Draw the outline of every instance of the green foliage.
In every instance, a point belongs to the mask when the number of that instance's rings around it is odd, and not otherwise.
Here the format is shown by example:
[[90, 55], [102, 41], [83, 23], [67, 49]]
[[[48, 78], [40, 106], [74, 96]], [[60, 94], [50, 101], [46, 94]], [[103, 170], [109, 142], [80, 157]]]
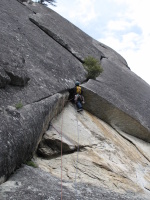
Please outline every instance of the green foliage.
[[85, 69], [86, 69], [88, 73], [87, 75], [87, 79], [96, 79], [96, 77], [100, 75], [101, 72], [102, 74], [103, 70], [103, 69], [100, 64], [98, 60], [95, 58], [91, 56], [87, 56], [89, 57], [85, 58], [84, 63], [84, 65], [83, 63]]
[[22, 102], [19, 102], [15, 105], [16, 109], [19, 109], [23, 107], [23, 106]]
[[29, 162], [28, 160], [25, 164], [32, 167], [37, 168], [38, 168], [37, 164], [35, 164], [31, 159]]

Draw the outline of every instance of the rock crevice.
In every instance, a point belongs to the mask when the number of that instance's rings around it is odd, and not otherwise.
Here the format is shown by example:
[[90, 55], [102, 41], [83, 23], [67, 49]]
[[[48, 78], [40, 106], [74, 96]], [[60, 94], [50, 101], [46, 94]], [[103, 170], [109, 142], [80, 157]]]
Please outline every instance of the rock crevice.
[[43, 26], [35, 20], [33, 16], [29, 17], [30, 21], [34, 23], [36, 25], [42, 30], [49, 36], [53, 39], [60, 45], [68, 51], [76, 58], [82, 63], [83, 63], [84, 59], [83, 61], [82, 57], [79, 56], [77, 52], [76, 52], [71, 48], [70, 47], [65, 40], [61, 38], [58, 34], [55, 33]]

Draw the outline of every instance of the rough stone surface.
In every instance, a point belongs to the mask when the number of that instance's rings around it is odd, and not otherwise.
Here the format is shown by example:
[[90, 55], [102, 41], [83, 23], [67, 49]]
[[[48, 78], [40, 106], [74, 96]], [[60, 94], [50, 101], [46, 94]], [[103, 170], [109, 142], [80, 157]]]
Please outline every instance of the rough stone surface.
[[25, 65], [25, 59], [20, 57], [16, 57], [14, 54], [8, 61], [3, 61], [1, 60], [2, 65], [5, 71], [10, 78], [11, 79], [10, 83], [11, 85], [20, 86], [25, 86], [30, 79], [27, 73]]
[[50, 9], [46, 9], [42, 6], [38, 4], [33, 4], [28, 7], [33, 10], [35, 13], [34, 15], [30, 15], [30, 20], [38, 26], [61, 45], [74, 55], [76, 57], [83, 62], [86, 57], [89, 56], [93, 56], [100, 60], [105, 57], [116, 63], [120, 65], [120, 67], [128, 67], [126, 61], [119, 54], [109, 47], [95, 40], [75, 26], [69, 22], [57, 13], [54, 11]]
[[150, 108], [150, 86], [140, 78], [131, 71], [126, 68], [119, 69], [121, 68], [107, 59], [103, 59], [101, 63], [102, 67], [103, 67], [104, 71], [96, 80], [90, 80], [83, 85], [84, 94], [86, 102], [85, 107], [87, 110], [108, 123], [115, 128], [118, 129], [149, 142], [150, 140], [150, 120], [149, 122], [150, 114], [149, 110]]
[[13, 67], [17, 66], [18, 70], [14, 71], [16, 72], [16, 77], [19, 69], [22, 69], [21, 60], [22, 57], [25, 63], [23, 68], [27, 73], [30, 78], [30, 80], [27, 85], [23, 88], [10, 86], [5, 89], [0, 89], [0, 105], [5, 105], [3, 106], [11, 105], [21, 100], [24, 104], [28, 104], [37, 101], [46, 97], [73, 87], [76, 79], [82, 82], [86, 79], [85, 77], [86, 73], [81, 63], [69, 52], [63, 47], [55, 41], [50, 37], [43, 31], [29, 20], [29, 15], [34, 13], [24, 5], [15, 0], [1, 0], [0, 3], [0, 56], [1, 54], [0, 61], [1, 67], [5, 70], [8, 65]]
[[10, 69], [8, 71], [8, 69], [6, 70], [5, 68], [5, 70], [7, 74], [10, 78], [11, 79], [10, 84], [17, 86], [25, 86], [28, 82], [30, 79], [28, 76], [26, 71], [22, 69], [12, 69], [14, 70]]
[[121, 131], [119, 131], [120, 136], [121, 135], [130, 142], [134, 145], [135, 145], [135, 146], [138, 150], [146, 159], [150, 161], [150, 157], [149, 153], [150, 149], [150, 144], [133, 136], [131, 135], [125, 134]]
[[60, 93], [48, 98], [35, 103], [23, 106], [22, 108], [17, 110], [15, 107], [10, 106], [1, 109], [0, 116], [1, 125], [0, 130], [0, 183], [4, 181], [4, 177], [8, 177], [12, 172], [24, 162], [32, 157], [42, 136], [48, 128], [50, 122], [52, 118], [60, 112], [64, 105], [68, 97], [68, 94], [62, 95]]
[[[60, 154], [61, 150], [61, 137], [62, 135], [63, 151], [64, 153], [71, 152], [76, 150], [78, 146], [78, 141], [77, 132], [78, 124], [77, 122], [78, 116], [74, 108], [69, 106], [67, 107], [66, 107], [62, 114], [55, 119], [52, 120], [51, 125], [48, 130], [44, 135], [40, 143], [38, 148], [38, 152], [41, 156], [45, 157], [49, 157]], [[79, 132], [80, 130], [80, 145], [79, 143], [80, 148], [86, 147], [97, 144], [97, 141], [93, 140], [91, 132], [86, 129], [80, 124], [81, 126]]]
[[[59, 154], [60, 154], [61, 150], [61, 139], [60, 141], [61, 135], [61, 130], [58, 131], [57, 129], [53, 128], [51, 129], [45, 133], [38, 147], [38, 152], [37, 150], [38, 155], [42, 156], [43, 157], [50, 157], [55, 156]], [[62, 133], [63, 134], [62, 139], [62, 145], [63, 153], [71, 152], [72, 151], [76, 150], [76, 146], [78, 145], [74, 145], [70, 138], [68, 138]]]
[[[63, 132], [63, 137], [71, 138], [73, 144], [79, 144], [79, 149], [81, 150], [72, 153], [68, 154], [65, 153], [62, 158], [62, 169], [63, 179], [66, 181], [75, 181], [75, 178], [78, 183], [90, 184], [96, 187], [103, 187], [108, 190], [111, 190], [117, 193], [126, 194], [129, 192], [138, 194], [138, 196], [149, 195], [150, 179], [150, 162], [138, 147], [133, 144], [137, 141], [133, 139], [132, 143], [128, 140], [124, 139], [128, 137], [124, 132], [124, 137], [120, 136], [115, 130], [105, 123], [84, 110], [81, 114], [77, 114], [73, 106], [69, 104], [60, 115], [54, 119], [53, 118], [52, 124], [58, 131], [62, 128]], [[60, 153], [59, 151], [59, 155], [55, 153], [55, 157], [49, 157], [49, 159], [43, 159], [40, 157], [35, 157], [35, 161], [40, 168], [56, 177], [60, 178], [61, 162]], [[55, 133], [53, 127], [49, 131], [49, 136]], [[61, 141], [61, 137], [56, 139], [56, 142]], [[146, 143], [147, 148], [150, 148], [150, 144]], [[139, 146], [143, 143], [140, 139], [139, 141]], [[64, 120], [62, 126], [61, 121], [62, 117]], [[77, 135], [79, 130], [79, 136]], [[61, 147], [61, 143], [59, 147]]]
[[[146, 110], [149, 109], [150, 95], [150, 87], [144, 81], [129, 70], [126, 61], [118, 54], [113, 50], [105, 45], [93, 39], [53, 11], [49, 9], [45, 9], [45, 13], [43, 15], [43, 7], [38, 4], [34, 4], [29, 6], [35, 13], [34, 15], [30, 15], [30, 20], [46, 33], [80, 60], [83, 61], [88, 55], [93, 56], [99, 59], [104, 70], [104, 72], [99, 77], [96, 81], [85, 84], [87, 94], [85, 94], [87, 98], [87, 107], [85, 106], [86, 109], [91, 109], [89, 111], [93, 113], [97, 111], [97, 116], [101, 118], [114, 127], [115, 127], [143, 139], [143, 140], [150, 141], [150, 135], [149, 112]], [[92, 99], [87, 97], [91, 93], [87, 91], [92, 89], [92, 92], [98, 94], [95, 100], [92, 95]], [[104, 99], [104, 101], [99, 109], [96, 109], [100, 106], [98, 102], [100, 99]], [[98, 104], [93, 105], [96, 100]], [[105, 107], [107, 103], [107, 111]]]
[[[0, 186], [0, 200], [9, 200], [13, 199], [18, 200], [22, 199], [25, 200], [33, 199], [38, 200], [60, 200], [61, 198], [61, 180], [49, 174], [38, 169], [33, 168], [28, 166], [25, 166], [18, 170], [17, 170], [16, 174], [12, 175], [10, 179], [5, 183]], [[95, 187], [89, 184], [80, 183], [78, 184], [74, 184], [71, 182], [63, 181], [62, 188], [62, 198], [66, 200], [74, 200], [78, 199], [87, 200], [91, 199], [92, 200], [131, 200], [149, 200], [141, 196], [139, 198], [137, 194], [128, 192], [127, 194], [119, 194], [112, 191], [109, 191], [102, 187]]]
[[[91, 80], [87, 83], [83, 85], [86, 104], [85, 108], [95, 115], [104, 120], [104, 122], [84, 111], [81, 115], [77, 114], [71, 106], [66, 108], [64, 112], [62, 137], [63, 143], [63, 173], [64, 181], [63, 185], [64, 193], [64, 199], [75, 199], [75, 193], [72, 184], [74, 180], [75, 172], [77, 170], [77, 181], [78, 193], [81, 199], [97, 199], [108, 200], [138, 199], [145, 200], [148, 195], [149, 198], [150, 182], [150, 166], [148, 152], [149, 148], [148, 144], [138, 142], [126, 135], [125, 132], [143, 139], [150, 142], [149, 118], [150, 98], [150, 86], [129, 70], [127, 63], [120, 55], [110, 48], [103, 44], [96, 41], [72, 24], [50, 9], [38, 4], [34, 4], [21, 3], [16, 0], [0, 0], [0, 88], [0, 140], [0, 183], [3, 183], [10, 175], [17, 168], [24, 162], [32, 157], [40, 142], [38, 153], [45, 158], [36, 157], [36, 161], [42, 169], [49, 173], [35, 169], [25, 167], [16, 172], [8, 181], [0, 186], [0, 198], [4, 199], [37, 199], [41, 200], [60, 199], [60, 155], [60, 135], [62, 120], [62, 115], [52, 122], [53, 127], [48, 125], [52, 119], [63, 109], [64, 105], [67, 101], [68, 93], [64, 95], [60, 94], [74, 87], [74, 83], [77, 79], [81, 82], [86, 81], [86, 72], [82, 65], [83, 59], [89, 55], [96, 57], [100, 61], [104, 71], [95, 81]], [[108, 123], [117, 130], [117, 132], [105, 123]], [[80, 150], [79, 154], [75, 152], [78, 148], [78, 142]], [[24, 107], [17, 109], [19, 103]], [[45, 135], [41, 142], [41, 137], [45, 132]], [[76, 164], [77, 157], [79, 158], [78, 165]], [[81, 134], [78, 138], [78, 130]], [[57, 175], [57, 178], [49, 174]]]
[[101, 61], [104, 58], [105, 58], [112, 62], [112, 63], [117, 65], [122, 68], [126, 68], [130, 69], [125, 59], [119, 54], [115, 51], [109, 47], [102, 43], [97, 41], [97, 40], [92, 39], [92, 43], [99, 51], [103, 52], [104, 56], [103, 58], [102, 56]]
[[10, 79], [8, 75], [7, 75], [2, 67], [0, 67], [0, 88], [4, 88], [10, 81]]

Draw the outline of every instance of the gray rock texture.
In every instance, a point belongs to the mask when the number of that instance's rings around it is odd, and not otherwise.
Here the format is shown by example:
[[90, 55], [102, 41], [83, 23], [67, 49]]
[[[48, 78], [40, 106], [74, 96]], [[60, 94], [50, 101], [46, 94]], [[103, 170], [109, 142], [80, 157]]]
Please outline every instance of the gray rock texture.
[[59, 113], [65, 104], [69, 94], [61, 95], [60, 93], [46, 99], [27, 105], [26, 105], [19, 109], [17, 109], [13, 106], [9, 106], [1, 109], [0, 114], [1, 127], [0, 130], [0, 183], [4, 181], [12, 172], [24, 162], [32, 157], [42, 136], [48, 128], [50, 122], [53, 117]]
[[6, 73], [2, 67], [0, 67], [0, 88], [3, 88], [11, 81], [9, 77]]
[[[60, 200], [61, 198], [61, 180], [49, 174], [38, 169], [33, 168], [28, 166], [25, 166], [17, 170], [16, 174], [12, 175], [10, 179], [5, 183], [0, 186], [0, 200], [9, 200], [13, 199], [18, 200], [22, 199], [27, 200], [35, 199], [36, 200]], [[105, 200], [149, 200], [143, 197], [139, 197], [135, 194], [133, 193], [119, 194], [112, 192], [114, 191], [109, 191], [103, 188], [94, 187], [89, 184], [73, 184], [72, 182], [68, 182], [64, 181], [62, 187], [62, 199], [69, 200], [81, 199], [84, 200], [100, 200], [98, 199]]]
[[68, 137], [64, 135], [64, 134], [60, 129], [58, 130], [54, 127], [51, 124], [50, 127], [48, 131], [47, 130], [39, 144], [37, 151], [37, 153], [38, 155], [43, 157], [50, 158], [53, 156], [60, 155], [61, 151], [61, 134], [63, 135], [62, 138], [62, 145], [63, 153], [68, 153], [72, 152], [77, 149], [77, 143], [75, 146], [74, 141], [73, 141]]
[[30, 79], [27, 74], [25, 70], [21, 69], [12, 69], [14, 70], [10, 69], [7, 69], [5, 70], [7, 74], [10, 78], [11, 79], [10, 83], [11, 85], [20, 86], [25, 86], [28, 82]]
[[[0, 119], [1, 123], [0, 128], [0, 182], [2, 182], [24, 161], [32, 157], [42, 135], [47, 129], [50, 121], [59, 111], [63, 106], [63, 101], [61, 95], [56, 93], [64, 91], [74, 86], [75, 79], [79, 79], [81, 81], [85, 80], [85, 75], [86, 73], [81, 63], [71, 54], [30, 21], [28, 16], [34, 13], [31, 10], [16, 0], [2, 0], [0, 3], [0, 47], [1, 83], [1, 87], [5, 87], [5, 88], [0, 89]], [[19, 110], [15, 109], [20, 102], [24, 106]], [[9, 82], [12, 85], [8, 85]]]
[[25, 86], [30, 79], [27, 73], [25, 66], [25, 62], [24, 58], [20, 58], [18, 57], [12, 56], [9, 61], [10, 62], [5, 61], [1, 61], [3, 67], [6, 73], [10, 78], [11, 79], [10, 83], [11, 85], [20, 86]]
[[127, 133], [131, 134], [144, 140], [150, 142], [150, 120], [149, 122], [150, 114], [150, 89], [149, 85], [131, 71], [126, 68], [120, 68], [120, 66], [115, 64], [107, 59], [102, 59], [101, 64], [104, 70], [102, 74], [95, 80], [90, 80], [83, 85], [84, 95], [86, 100], [86, 104], [84, 105], [85, 109], [86, 109], [95, 115], [108, 123], [115, 128], [123, 131]]
[[[146, 141], [150, 142], [150, 124], [149, 120], [150, 116], [150, 87], [140, 78], [130, 71], [126, 61], [115, 51], [103, 44], [93, 39], [68, 21], [50, 9], [35, 3], [29, 4], [20, 0], [1, 0], [0, 3], [0, 113], [0, 184], [4, 182], [21, 164], [33, 157], [39, 144], [39, 152], [46, 157], [53, 156], [57, 156], [60, 152], [60, 134], [53, 131], [53, 133], [48, 130], [51, 121], [64, 107], [69, 95], [67, 91], [73, 88], [75, 80], [82, 82], [86, 81], [86, 72], [82, 64], [87, 56], [92, 56], [98, 59], [104, 70], [102, 74], [95, 80], [90, 80], [83, 85], [85, 100], [85, 109], [86, 109], [112, 126], [119, 132], [129, 133]], [[0, 186], [0, 199], [8, 200], [11, 199], [37, 199], [41, 200], [60, 199], [60, 180], [40, 170], [27, 167], [23, 167], [14, 174], [10, 180]], [[127, 190], [126, 194], [121, 194], [109, 191], [101, 187], [81, 183], [77, 185], [79, 196], [83, 199], [100, 199], [104, 200], [123, 199], [143, 199], [136, 196]], [[88, 139], [86, 134], [82, 135], [83, 139], [80, 147], [84, 148], [92, 144], [92, 148], [96, 146], [95, 137], [101, 139], [100, 147], [103, 147], [103, 137], [99, 137], [98, 133], [88, 132]], [[64, 152], [77, 150], [77, 137], [73, 143], [70, 132], [63, 137], [63, 142]], [[64, 199], [75, 199], [74, 186], [71, 186], [72, 182], [65, 181], [63, 185], [64, 195]], [[149, 173], [149, 168], [145, 160], [143, 165], [138, 165], [140, 169], [146, 166], [145, 173]], [[105, 153], [110, 152], [109, 149], [114, 150], [113, 145], [109, 142], [108, 148]], [[145, 190], [149, 190], [149, 179], [147, 175]], [[108, 162], [115, 162], [113, 157], [107, 156]], [[89, 164], [93, 165], [93, 154], [92, 153]], [[90, 171], [87, 163], [86, 168], [86, 174]], [[101, 161], [98, 157], [98, 166], [101, 165]], [[110, 174], [109, 178], [117, 177]], [[44, 133], [46, 138], [41, 139]], [[91, 140], [91, 135], [93, 135], [94, 140]], [[140, 172], [137, 178], [141, 178]], [[104, 183], [106, 177], [103, 174]], [[90, 158], [86, 154], [86, 159]], [[120, 183], [120, 178], [116, 180]], [[71, 121], [66, 130], [72, 123]], [[86, 132], [84, 127], [83, 133]], [[71, 116], [73, 120], [75, 116]], [[106, 163], [105, 158], [103, 163]]]
[[109, 47], [95, 40], [65, 19], [57, 13], [52, 10], [47, 8], [43, 8], [41, 5], [37, 4], [33, 4], [28, 7], [33, 10], [35, 13], [34, 15], [30, 15], [29, 19], [56, 41], [65, 48], [77, 58], [82, 62], [83, 62], [86, 57], [89, 56], [93, 56], [99, 60], [100, 60], [105, 57], [109, 59], [114, 62], [119, 63], [120, 67], [128, 67], [126, 61], [119, 54]]
[[[9, 74], [13, 80], [13, 84], [17, 83], [18, 86], [18, 81], [14, 82], [14, 78], [21, 81], [18, 77], [23, 77], [23, 80], [27, 80], [29, 76], [30, 80], [24, 88], [9, 86], [4, 90], [0, 90], [0, 105], [11, 105], [21, 100], [24, 104], [28, 104], [37, 101], [46, 97], [54, 94], [68, 89], [74, 86], [75, 79], [79, 79], [81, 81], [85, 80], [85, 71], [81, 63], [69, 52], [63, 47], [50, 37], [46, 33], [33, 23], [29, 19], [29, 15], [33, 15], [33, 11], [32, 11], [24, 5], [15, 0], [2, 0], [0, 4], [0, 56], [1, 54], [0, 61], [1, 66], [4, 70], [9, 67]], [[27, 73], [27, 78], [24, 74], [23, 70]], [[13, 69], [13, 73], [10, 74], [10, 69]], [[24, 63], [22, 67], [22, 59]], [[22, 75], [21, 73], [19, 70], [22, 70]], [[46, 11], [48, 9], [45, 7]]]
[[[98, 42], [87, 35], [63, 18], [53, 11], [45, 9], [44, 15], [43, 12], [43, 7], [38, 4], [34, 4], [29, 7], [36, 13], [34, 15], [30, 15], [29, 19], [52, 38], [74, 55], [78, 59], [83, 62], [85, 57], [89, 56], [87, 55], [93, 56], [100, 60], [104, 71], [99, 77], [96, 81], [91, 81], [85, 84], [86, 89], [85, 95], [87, 100], [87, 104], [85, 105], [85, 109], [87, 109], [94, 114], [94, 113], [98, 113], [96, 115], [114, 127], [138, 137], [146, 141], [150, 141], [150, 136], [149, 111], [148, 113], [150, 98], [150, 90], [149, 85], [140, 78], [130, 71], [128, 66], [125, 60], [118, 54], [115, 51], [103, 44]], [[92, 87], [92, 94], [90, 99], [89, 94]], [[96, 93], [95, 100], [93, 94]], [[100, 99], [103, 99], [104, 103], [103, 104]], [[99, 100], [101, 103], [99, 107]]]
[[[34, 158], [34, 162], [43, 170], [59, 178], [60, 178], [61, 170], [62, 167], [63, 181], [74, 181], [76, 176], [76, 182], [79, 183], [90, 184], [95, 187], [105, 187], [105, 189], [110, 190], [116, 193], [120, 193], [124, 194], [129, 193], [136, 193], [138, 197], [144, 196], [149, 197], [150, 183], [150, 161], [149, 156], [150, 144], [122, 132], [115, 131], [111, 126], [86, 111], [82, 111], [82, 114], [77, 113], [73, 105], [68, 104], [60, 114], [51, 121], [52, 125], [49, 130], [47, 136], [42, 139], [51, 138], [62, 129], [62, 142], [64, 145], [64, 138], [67, 138], [73, 142], [71, 143], [78, 146], [77, 150], [72, 151], [70, 147], [70, 152], [64, 152], [65, 148], [63, 146], [63, 154], [62, 158], [60, 157], [61, 153], [60, 152], [52, 156], [47, 158], [44, 154], [39, 157], [35, 154]], [[61, 147], [61, 133], [60, 136], [53, 138], [53, 144], [59, 144], [59, 150]], [[54, 146], [46, 146], [46, 153]], [[64, 119], [62, 126], [62, 118]]]

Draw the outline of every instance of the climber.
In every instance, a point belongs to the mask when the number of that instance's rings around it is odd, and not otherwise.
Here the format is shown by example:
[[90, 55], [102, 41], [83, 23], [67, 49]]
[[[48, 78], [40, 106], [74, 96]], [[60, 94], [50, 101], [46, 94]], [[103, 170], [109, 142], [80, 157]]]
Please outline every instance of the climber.
[[83, 94], [83, 92], [80, 85], [79, 81], [76, 81], [74, 91], [74, 101], [77, 107], [77, 111], [79, 112], [83, 110], [82, 104], [86, 103], [84, 102], [84, 98], [82, 94]]

